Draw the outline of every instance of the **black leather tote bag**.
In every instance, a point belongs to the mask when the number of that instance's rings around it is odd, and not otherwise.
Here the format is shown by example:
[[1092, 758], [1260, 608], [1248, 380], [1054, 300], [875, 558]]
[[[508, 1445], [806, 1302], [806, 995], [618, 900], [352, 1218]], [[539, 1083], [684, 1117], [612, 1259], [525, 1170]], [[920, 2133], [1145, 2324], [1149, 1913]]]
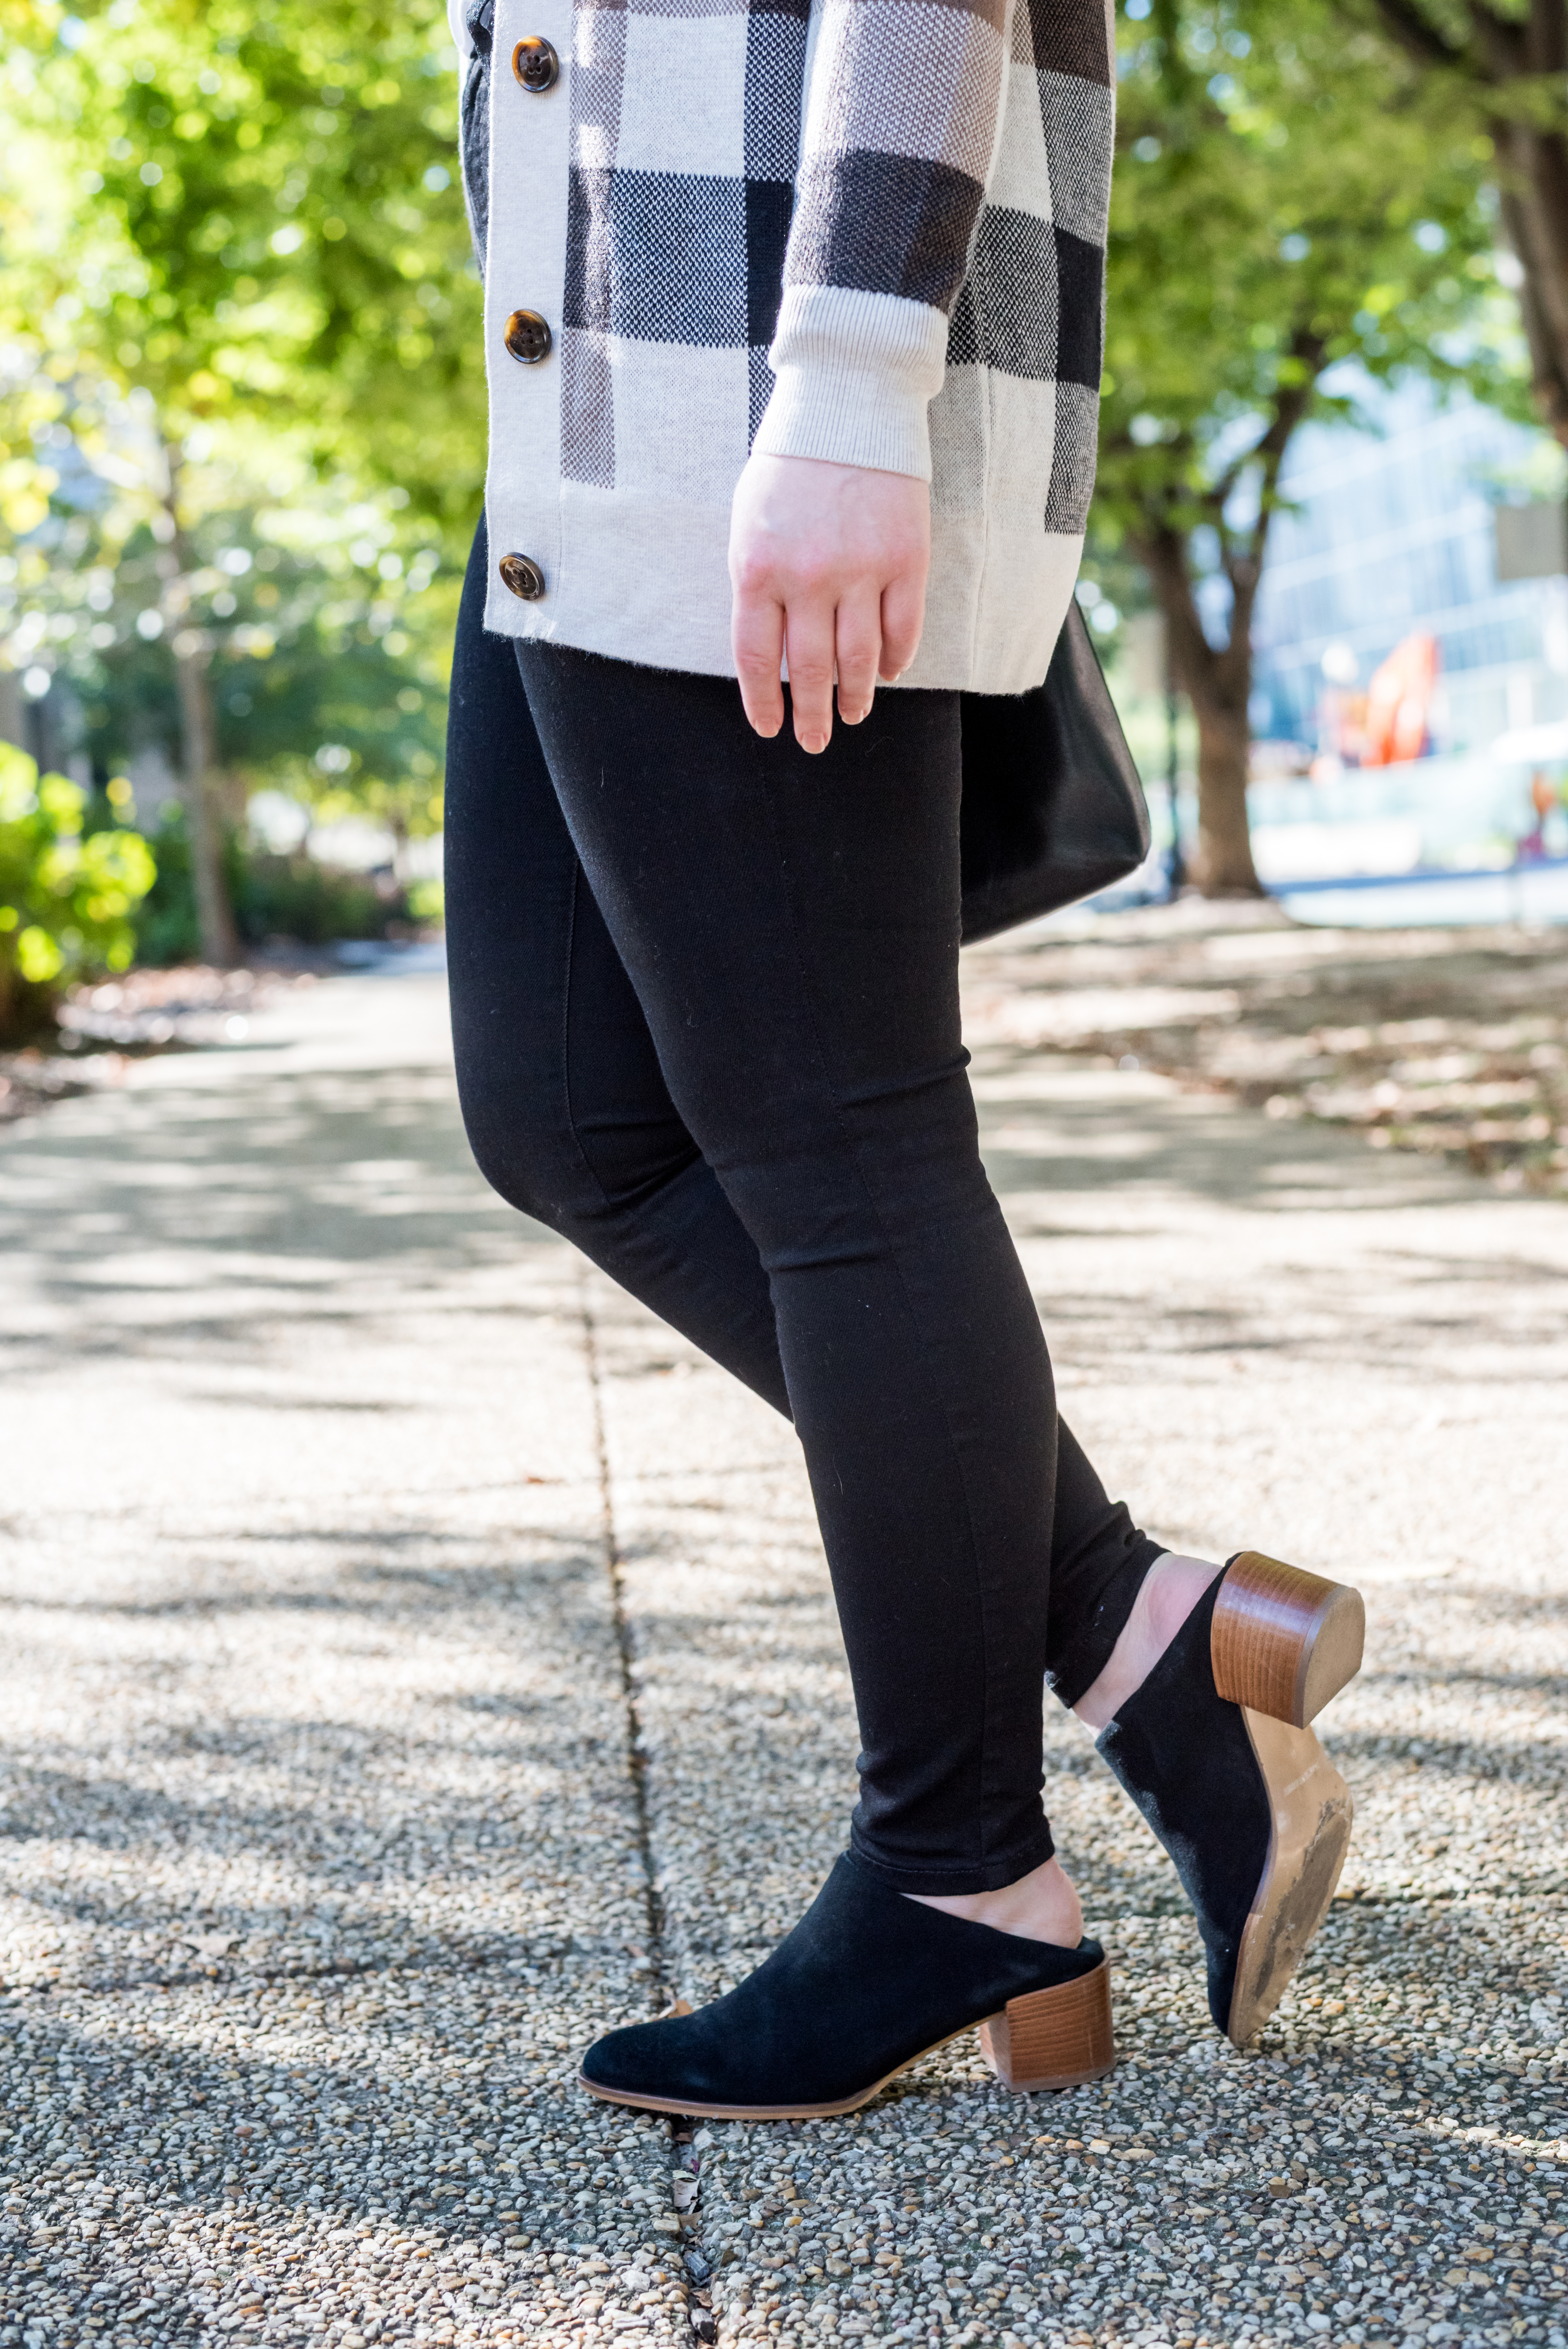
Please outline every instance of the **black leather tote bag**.
[[961, 816], [963, 941], [970, 943], [1078, 900], [1127, 877], [1143, 862], [1150, 843], [1150, 819], [1141, 784], [1078, 602], [1074, 597], [1044, 683], [1020, 697], [962, 695], [963, 777]]

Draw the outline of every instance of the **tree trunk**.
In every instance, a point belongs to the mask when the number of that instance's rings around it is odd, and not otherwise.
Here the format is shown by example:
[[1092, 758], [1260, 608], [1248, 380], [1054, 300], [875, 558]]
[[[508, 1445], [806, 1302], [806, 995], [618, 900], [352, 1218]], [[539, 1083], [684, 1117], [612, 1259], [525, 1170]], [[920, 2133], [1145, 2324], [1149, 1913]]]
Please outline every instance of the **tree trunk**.
[[1421, 67], [1462, 78], [1487, 101], [1504, 229], [1522, 273], [1519, 304], [1531, 362], [1533, 395], [1542, 421], [1568, 447], [1568, 138], [1561, 129], [1491, 105], [1519, 83], [1559, 84], [1568, 68], [1568, 12], [1562, 0], [1530, 0], [1523, 15], [1501, 12], [1486, 0], [1470, 0], [1463, 16], [1412, 0], [1375, 0], [1387, 35]]
[[238, 833], [243, 830], [246, 820], [249, 792], [243, 776], [231, 768], [218, 766], [211, 773], [211, 789], [223, 828]]
[[1198, 838], [1190, 860], [1191, 876], [1206, 897], [1262, 895], [1251, 848], [1247, 795], [1250, 735], [1245, 697], [1237, 709], [1227, 693], [1210, 680], [1207, 688], [1189, 688], [1198, 731]]
[[[1524, 274], [1520, 305], [1531, 358], [1535, 398], [1543, 420], [1560, 441], [1568, 444], [1568, 146], [1560, 129], [1501, 116], [1491, 126], [1497, 155], [1504, 225]], [[1525, 20], [1498, 22], [1490, 7], [1472, 15], [1481, 53], [1499, 86], [1522, 77], [1560, 81], [1568, 65], [1568, 13], [1562, 0], [1532, 0]]]
[[1517, 125], [1497, 129], [1498, 151], [1516, 171], [1502, 191], [1501, 208], [1506, 234], [1523, 272], [1519, 300], [1532, 369], [1532, 390], [1542, 421], [1562, 444], [1568, 445], [1568, 157], [1560, 140], [1531, 132]]
[[228, 968], [241, 959], [238, 933], [223, 868], [222, 824], [211, 768], [212, 730], [210, 691], [203, 652], [176, 653], [174, 660], [181, 723], [181, 787], [185, 813], [202, 956], [207, 963]]
[[173, 532], [170, 541], [176, 574], [164, 601], [174, 626], [171, 646], [181, 719], [180, 789], [185, 814], [202, 957], [209, 964], [229, 968], [242, 959], [239, 936], [223, 867], [223, 829], [213, 769], [215, 736], [208, 674], [209, 650], [184, 623], [189, 603], [190, 554], [178, 512], [179, 457], [167, 442], [163, 450], [168, 487], [164, 504]]
[[1217, 650], [1205, 635], [1190, 576], [1186, 539], [1171, 527], [1132, 541], [1132, 550], [1145, 567], [1165, 618], [1175, 680], [1188, 693], [1199, 732], [1197, 842], [1186, 857], [1187, 876], [1206, 897], [1263, 895], [1251, 852], [1246, 793], [1250, 740], [1248, 707], [1252, 682], [1251, 616], [1259, 564], [1233, 567], [1231, 639]]

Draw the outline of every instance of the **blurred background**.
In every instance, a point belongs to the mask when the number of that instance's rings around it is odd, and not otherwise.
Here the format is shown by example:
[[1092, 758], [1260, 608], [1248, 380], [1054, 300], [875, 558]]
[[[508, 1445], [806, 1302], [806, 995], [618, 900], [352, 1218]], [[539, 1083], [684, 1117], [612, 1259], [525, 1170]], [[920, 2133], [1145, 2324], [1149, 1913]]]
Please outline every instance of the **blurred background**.
[[[231, 1006], [237, 972], [428, 938], [438, 932], [445, 678], [460, 572], [482, 493], [484, 417], [479, 295], [455, 159], [458, 63], [439, 0], [110, 0], [106, 7], [0, 0], [0, 1045], [49, 1061], [94, 1042], [146, 1045], [192, 1005]], [[1155, 853], [1119, 905], [1142, 910], [1191, 893], [1342, 929], [1552, 926], [1568, 917], [1568, 38], [1561, 0], [1457, 7], [1442, 0], [1120, 0], [1119, 121], [1099, 482], [1079, 593], [1150, 792]], [[1543, 1181], [1563, 1168], [1553, 1095], [1482, 1058], [1476, 1081], [1525, 1083], [1533, 1126], [1516, 1154]], [[1562, 1041], [1552, 1019], [1512, 1040], [1538, 1073]], [[15, 1108], [47, 1073], [7, 1064]], [[201, 966], [206, 993], [149, 976]]]

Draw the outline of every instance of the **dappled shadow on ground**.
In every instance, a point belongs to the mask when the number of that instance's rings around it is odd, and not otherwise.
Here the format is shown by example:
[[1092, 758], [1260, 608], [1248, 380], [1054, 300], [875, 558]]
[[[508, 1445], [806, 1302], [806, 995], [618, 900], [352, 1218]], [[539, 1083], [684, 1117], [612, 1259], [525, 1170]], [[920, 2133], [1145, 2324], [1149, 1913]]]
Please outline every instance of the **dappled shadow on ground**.
[[[77, 1105], [7, 1137], [0, 1159], [0, 1250], [26, 1251], [10, 1275], [18, 1290], [0, 1358], [29, 1371], [62, 1349], [166, 1351], [214, 1344], [233, 1354], [263, 1350], [270, 1333], [292, 1322], [326, 1322], [366, 1313], [395, 1289], [416, 1298], [443, 1281], [559, 1244], [490, 1193], [472, 1167], [444, 1071], [342, 1071], [262, 1075], [227, 1090], [160, 1089]], [[386, 1401], [315, 1396], [308, 1402], [270, 1396], [269, 1408], [387, 1409]]]
[[[568, 1850], [599, 1845], [607, 1829], [635, 1847], [603, 1551], [579, 1530], [517, 1532], [502, 1541], [514, 1554], [482, 1567], [412, 1571], [340, 1557], [311, 1539], [306, 1573], [287, 1588], [255, 1578], [200, 1603], [22, 1600], [11, 1604], [8, 1674], [29, 1701], [8, 1706], [8, 1734], [0, 1749], [0, 1883], [10, 1908], [0, 1971], [13, 1986], [154, 1979], [209, 1947], [206, 1970], [228, 1977], [328, 1961], [353, 1965], [495, 1956], [554, 1921], [562, 1888], [551, 1874]], [[569, 1894], [576, 1931], [624, 1940], [629, 1929], [617, 1899], [613, 1925]]]
[[1329, 1198], [1346, 1214], [1438, 1203], [1471, 1195], [1448, 1170], [1418, 1161], [1368, 1155], [1347, 1173], [1343, 1138], [1329, 1132], [1237, 1114], [1236, 1104], [1219, 1095], [1172, 1095], [1163, 1081], [1140, 1071], [1123, 1072], [1073, 1057], [1052, 1065], [1044, 1099], [1040, 1054], [1027, 1048], [976, 1048], [972, 1080], [985, 1117], [987, 1165], [999, 1194], [1023, 1195], [1047, 1226], [1053, 1192], [1105, 1191], [1126, 1211], [1143, 1209], [1149, 1196], [1210, 1201], [1262, 1213], [1284, 1214]]
[[[688, 2337], [664, 2127], [592, 2106], [571, 2085], [583, 2041], [655, 1998], [637, 1787], [645, 1788], [672, 1989], [701, 1997], [746, 1969], [797, 1916], [843, 1840], [855, 1755], [848, 1680], [793, 1433], [595, 1278], [583, 1290], [570, 1254], [494, 1201], [469, 1167], [446, 1076], [382, 1066], [253, 1069], [230, 1083], [77, 1103], [0, 1149], [0, 1239], [45, 1226], [29, 1269], [5, 1259], [7, 1484], [0, 1495], [0, 2118], [14, 2194], [0, 2246], [61, 2338], [78, 2338], [89, 2306], [118, 2349], [242, 2329], [265, 2340], [562, 2338], [558, 2286], [584, 2342], [642, 2327], [660, 2349]], [[1069, 1417], [1147, 1524], [1221, 1555], [1244, 1539], [1365, 1575], [1372, 1599], [1371, 1668], [1327, 1723], [1360, 1814], [1343, 1898], [1256, 2057], [1232, 2058], [1208, 2024], [1197, 1936], [1167, 1864], [1070, 1719], [1049, 1708], [1047, 1765], [1052, 1822], [1115, 1960], [1120, 2072], [1057, 2098], [1005, 2098], [965, 2040], [917, 2069], [856, 2121], [714, 2131], [706, 2147], [692, 2275], [714, 2272], [727, 2344], [756, 2344], [836, 2298], [842, 2331], [913, 2322], [917, 2282], [942, 2342], [1020, 2325], [1104, 2342], [1133, 2318], [1228, 2339], [1243, 2317], [1295, 2342], [1312, 2302], [1380, 2339], [1403, 2317], [1539, 2324], [1541, 2311], [1505, 2268], [1439, 2283], [1484, 2210], [1501, 2227], [1558, 2129], [1563, 1646], [1553, 1399], [1568, 1246], [1559, 1213], [1109, 1070], [1055, 1072], [1005, 1039], [977, 1066], [988, 1150], [1050, 1330]], [[1395, 2160], [1404, 2163], [1464, 2141], [1418, 2268], [1387, 2259], [1367, 2178]], [[1068, 2189], [1104, 2199], [1117, 2239], [1082, 2251], [1063, 2238]], [[622, 1630], [641, 1743], [628, 1754]]]
[[193, 2343], [238, 2326], [269, 2344], [441, 2328], [532, 2343], [542, 2302], [614, 2262], [661, 2346], [686, 2335], [685, 2289], [654, 2216], [668, 2212], [668, 2130], [589, 2107], [572, 2082], [580, 2050], [606, 2021], [648, 2011], [648, 1905], [603, 1539], [603, 1503], [574, 1272], [561, 1247], [492, 1197], [469, 1165], [448, 1075], [438, 1067], [291, 1068], [272, 1063], [71, 1104], [0, 1144], [0, 1319], [6, 1436], [0, 1556], [0, 2113], [11, 2201], [0, 2213], [0, 2263], [50, 2339]]
[[217, 1603], [16, 1603], [10, 1609], [0, 1843], [0, 2097], [14, 2217], [0, 2213], [0, 2261], [56, 2325], [92, 2319], [114, 2343], [204, 2342], [251, 2307], [263, 2339], [294, 2344], [338, 2325], [462, 2324], [531, 2341], [552, 2254], [576, 2281], [614, 2261], [664, 2313], [655, 2339], [673, 2341], [685, 2294], [653, 2216], [668, 2209], [668, 2132], [585, 2104], [572, 2080], [580, 2049], [606, 2022], [646, 2012], [646, 1902], [593, 1478], [582, 1475], [579, 1523], [469, 1523], [459, 1529], [301, 1526], [282, 1589], [268, 1576], [278, 1545], [257, 1542]]
[[[0, 2259], [37, 2319], [60, 2299], [64, 2252], [74, 2311], [116, 2342], [206, 2342], [252, 2309], [252, 2330], [268, 2342], [296, 2343], [319, 2333], [323, 2317], [359, 2330], [457, 2323], [530, 2340], [547, 2254], [564, 2251], [570, 2271], [603, 2262], [578, 2239], [596, 2236], [623, 2267], [667, 2271], [667, 2254], [649, 2214], [667, 2202], [667, 2134], [654, 2122], [638, 2130], [605, 2108], [584, 2114], [570, 2070], [587, 2017], [621, 2008], [630, 1994], [625, 1963], [557, 1949], [436, 1977], [407, 1968], [335, 1980], [324, 1973], [240, 1986], [176, 1985], [159, 1993], [155, 2009], [137, 1996], [59, 1995], [6, 2017], [0, 2058], [7, 2113], [22, 2118], [8, 2155], [14, 2186], [31, 2187], [29, 2228], [0, 2217]], [[41, 2135], [36, 2163], [15, 2140]]]
[[989, 941], [965, 959], [972, 1042], [1092, 1053], [1104, 1067], [1130, 1062], [1174, 1077], [1187, 1088], [1265, 1108], [1310, 1149], [1313, 1131], [1354, 1131], [1406, 1163], [1494, 1176], [1506, 1188], [1561, 1195], [1568, 1179], [1568, 1021], [1563, 1013], [1568, 941], [1562, 931], [1323, 931], [1295, 926], [1273, 906], [1185, 903], [1109, 918], [1080, 915]]
[[[1045, 1792], [1057, 1842], [1114, 1963], [1118, 2074], [1050, 2100], [1004, 2097], [964, 2038], [892, 2086], [859, 2124], [819, 2123], [795, 2152], [799, 2233], [758, 2226], [780, 2156], [764, 2127], [727, 2129], [703, 2155], [704, 2248], [718, 2245], [721, 2339], [757, 2344], [822, 2311], [888, 2333], [1077, 2338], [1387, 2337], [1413, 2325], [1542, 2327], [1549, 2204], [1518, 2220], [1567, 2122], [1559, 2044], [1564, 1784], [1555, 1457], [1568, 1226], [1558, 1209], [1505, 1204], [1440, 1169], [1391, 1163], [1212, 1102], [1190, 1105], [1111, 1071], [1057, 1080], [1018, 1055], [981, 1069], [986, 1154], [1039, 1299], [1068, 1414], [1111, 1483], [1159, 1537], [1218, 1558], [1249, 1542], [1369, 1582], [1369, 1670], [1323, 1724], [1355, 1792], [1358, 1824], [1341, 1897], [1256, 2053], [1238, 2057], [1212, 2029], [1198, 1932], [1168, 1860], [1072, 1722], [1047, 1702]], [[854, 1720], [803, 1476], [789, 1432], [692, 1360], [649, 1380], [644, 1357], [665, 1343], [602, 1283], [594, 1286], [616, 1529], [623, 1554], [657, 1861], [680, 1989], [700, 2000], [748, 1971], [801, 1913], [841, 1846], [853, 1789]], [[1497, 2264], [1460, 2267], [1483, 2211]], [[1398, 2204], [1369, 2193], [1394, 2174], [1412, 2185]]]

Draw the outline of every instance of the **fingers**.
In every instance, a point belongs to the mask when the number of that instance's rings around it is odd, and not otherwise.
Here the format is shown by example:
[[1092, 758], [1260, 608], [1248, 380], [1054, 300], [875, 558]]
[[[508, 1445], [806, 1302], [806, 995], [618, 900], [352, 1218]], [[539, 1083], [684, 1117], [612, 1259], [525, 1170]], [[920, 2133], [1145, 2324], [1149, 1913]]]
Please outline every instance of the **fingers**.
[[799, 597], [790, 603], [786, 623], [789, 685], [796, 738], [802, 749], [813, 754], [825, 750], [831, 734], [834, 658], [834, 612], [830, 599], [819, 595], [809, 598]]
[[745, 715], [756, 731], [767, 740], [777, 736], [784, 722], [785, 708], [780, 672], [784, 651], [785, 605], [774, 533], [769, 528], [764, 502], [759, 499], [750, 466], [738, 482], [732, 509], [728, 559], [732, 590], [731, 641]]
[[743, 705], [748, 722], [760, 736], [769, 740], [778, 734], [783, 723], [785, 709], [780, 674], [784, 647], [785, 612], [783, 606], [769, 594], [738, 584], [733, 608], [732, 641]]
[[882, 595], [880, 619], [881, 650], [880, 675], [889, 682], [902, 675], [913, 661], [923, 631], [928, 565], [923, 561], [915, 567], [906, 568], [886, 585]]
[[779, 734], [785, 715], [779, 679], [780, 657], [787, 657], [795, 734], [802, 749], [813, 754], [825, 750], [831, 734], [835, 671], [840, 714], [847, 724], [860, 723], [872, 709], [878, 674], [892, 679], [908, 667], [920, 640], [930, 541], [928, 488], [922, 479], [824, 460], [753, 453], [739, 477], [732, 503], [729, 561], [733, 591], [732, 643], [744, 708], [750, 724], [766, 738]]
[[841, 599], [837, 609], [835, 633], [837, 655], [839, 715], [846, 724], [859, 724], [871, 711], [882, 647], [882, 617], [873, 583]]

